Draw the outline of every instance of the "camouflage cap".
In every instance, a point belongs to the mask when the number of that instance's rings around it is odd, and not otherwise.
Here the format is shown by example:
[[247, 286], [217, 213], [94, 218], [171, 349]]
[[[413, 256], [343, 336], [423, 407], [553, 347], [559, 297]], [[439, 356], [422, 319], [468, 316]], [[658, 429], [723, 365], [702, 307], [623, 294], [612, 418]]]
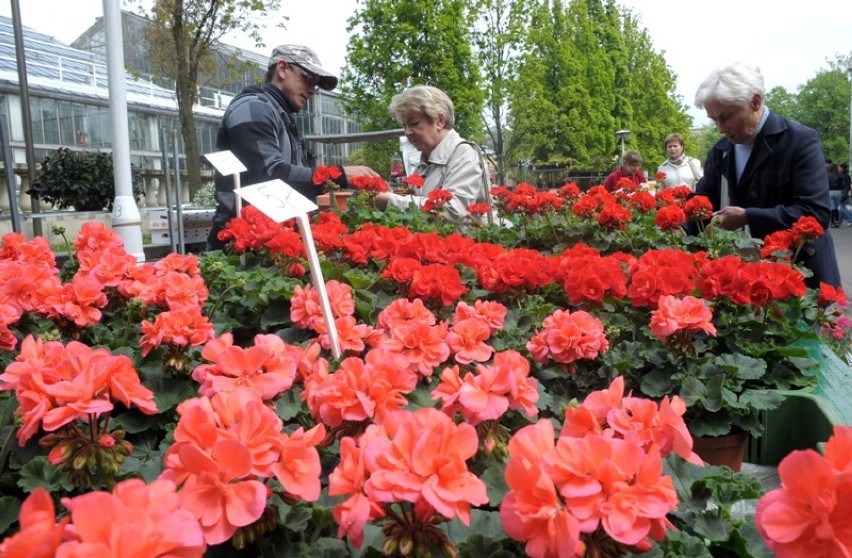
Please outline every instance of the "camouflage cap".
[[320, 61], [316, 53], [306, 46], [289, 44], [275, 47], [270, 58], [268, 68], [280, 61], [284, 61], [295, 64], [316, 75], [320, 78], [318, 83], [319, 87], [327, 91], [331, 91], [337, 86], [338, 80], [336, 76], [322, 68]]

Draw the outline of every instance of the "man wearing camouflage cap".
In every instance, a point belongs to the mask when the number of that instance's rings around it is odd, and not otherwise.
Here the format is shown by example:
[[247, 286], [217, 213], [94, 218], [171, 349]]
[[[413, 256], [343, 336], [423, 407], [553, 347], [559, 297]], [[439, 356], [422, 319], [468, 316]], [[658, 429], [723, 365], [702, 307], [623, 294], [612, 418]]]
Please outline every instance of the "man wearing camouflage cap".
[[[306, 148], [297, 130], [293, 115], [304, 107], [320, 87], [329, 92], [337, 86], [338, 78], [323, 68], [318, 57], [314, 51], [303, 45], [280, 45], [273, 50], [263, 85], [247, 87], [232, 100], [222, 118], [217, 134], [216, 151], [230, 150], [249, 170], [241, 174], [240, 183], [244, 186], [280, 178], [308, 199], [315, 200], [321, 189], [312, 182], [314, 168], [309, 167]], [[207, 244], [209, 249], [220, 249], [225, 246], [217, 236], [229, 220], [236, 216], [232, 177], [223, 177], [217, 171], [215, 178], [217, 206]], [[347, 176], [379, 176], [371, 168], [360, 166], [346, 166], [338, 182], [346, 187]]]

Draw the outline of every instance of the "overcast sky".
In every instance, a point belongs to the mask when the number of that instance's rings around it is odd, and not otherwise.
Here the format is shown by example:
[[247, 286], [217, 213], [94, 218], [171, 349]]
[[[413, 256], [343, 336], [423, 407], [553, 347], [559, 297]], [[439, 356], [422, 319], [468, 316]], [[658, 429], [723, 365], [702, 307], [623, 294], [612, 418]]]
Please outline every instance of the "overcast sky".
[[[621, 5], [634, 11], [652, 38], [655, 50], [663, 54], [669, 66], [679, 78], [677, 90], [698, 125], [708, 122], [703, 112], [692, 108], [695, 91], [708, 72], [720, 64], [741, 60], [757, 64], [763, 72], [768, 90], [775, 86], [782, 86], [794, 93], [838, 54], [852, 53], [852, 0], [814, 0], [792, 3], [763, 0], [716, 0], [709, 2], [658, 0], [618, 0]], [[299, 2], [283, 0], [281, 14], [269, 17], [269, 28], [264, 34], [265, 48], [258, 50], [264, 54], [280, 43], [301, 43], [312, 47], [328, 69], [337, 71], [344, 65], [348, 38], [346, 21], [353, 13], [358, 0], [308, 0]], [[69, 44], [103, 14], [103, 2], [98, 0], [0, 0], [0, 15], [11, 16], [11, 1], [19, 2], [23, 24]], [[234, 37], [233, 44], [254, 50], [252, 42], [244, 37]], [[273, 27], [287, 15], [286, 30]]]

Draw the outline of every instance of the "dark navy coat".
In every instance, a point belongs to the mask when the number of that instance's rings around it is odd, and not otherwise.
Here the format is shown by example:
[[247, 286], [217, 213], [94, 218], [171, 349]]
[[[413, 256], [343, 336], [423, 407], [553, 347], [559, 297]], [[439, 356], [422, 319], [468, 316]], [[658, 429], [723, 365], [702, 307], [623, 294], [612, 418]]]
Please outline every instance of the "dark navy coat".
[[740, 181], [736, 178], [734, 145], [726, 138], [722, 138], [708, 153], [704, 169], [704, 177], [696, 184], [696, 194], [707, 195], [716, 211], [720, 208], [721, 176], [727, 177], [730, 205], [745, 208], [748, 227], [753, 237], [763, 239], [768, 234], [791, 227], [802, 216], [814, 216], [826, 230], [824, 235], [801, 251], [798, 261], [814, 273], [806, 282], [809, 287], [818, 288], [820, 280], [838, 288], [841, 282], [833, 241], [829, 232], [830, 212], [828, 181], [823, 152], [818, 132], [770, 112], [763, 127], [756, 137], [754, 146]]

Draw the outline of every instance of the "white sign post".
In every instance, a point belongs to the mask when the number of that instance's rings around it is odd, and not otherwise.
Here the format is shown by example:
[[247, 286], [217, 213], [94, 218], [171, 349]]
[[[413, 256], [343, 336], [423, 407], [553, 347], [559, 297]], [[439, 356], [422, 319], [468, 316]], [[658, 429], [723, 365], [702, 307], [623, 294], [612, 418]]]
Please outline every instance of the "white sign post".
[[276, 222], [280, 223], [293, 218], [297, 220], [307, 255], [314, 287], [317, 292], [325, 324], [327, 329], [334, 358], [340, 360], [341, 354], [338, 336], [323, 277], [307, 214], [318, 209], [317, 205], [305, 197], [281, 180], [277, 179], [234, 190], [239, 198], [243, 198]]
[[[235, 192], [240, 188], [240, 173], [247, 171], [247, 169], [230, 150], [222, 151], [205, 154], [204, 156], [222, 176], [233, 176]], [[235, 198], [235, 214], [239, 218], [241, 210], [241, 198], [237, 195]]]

